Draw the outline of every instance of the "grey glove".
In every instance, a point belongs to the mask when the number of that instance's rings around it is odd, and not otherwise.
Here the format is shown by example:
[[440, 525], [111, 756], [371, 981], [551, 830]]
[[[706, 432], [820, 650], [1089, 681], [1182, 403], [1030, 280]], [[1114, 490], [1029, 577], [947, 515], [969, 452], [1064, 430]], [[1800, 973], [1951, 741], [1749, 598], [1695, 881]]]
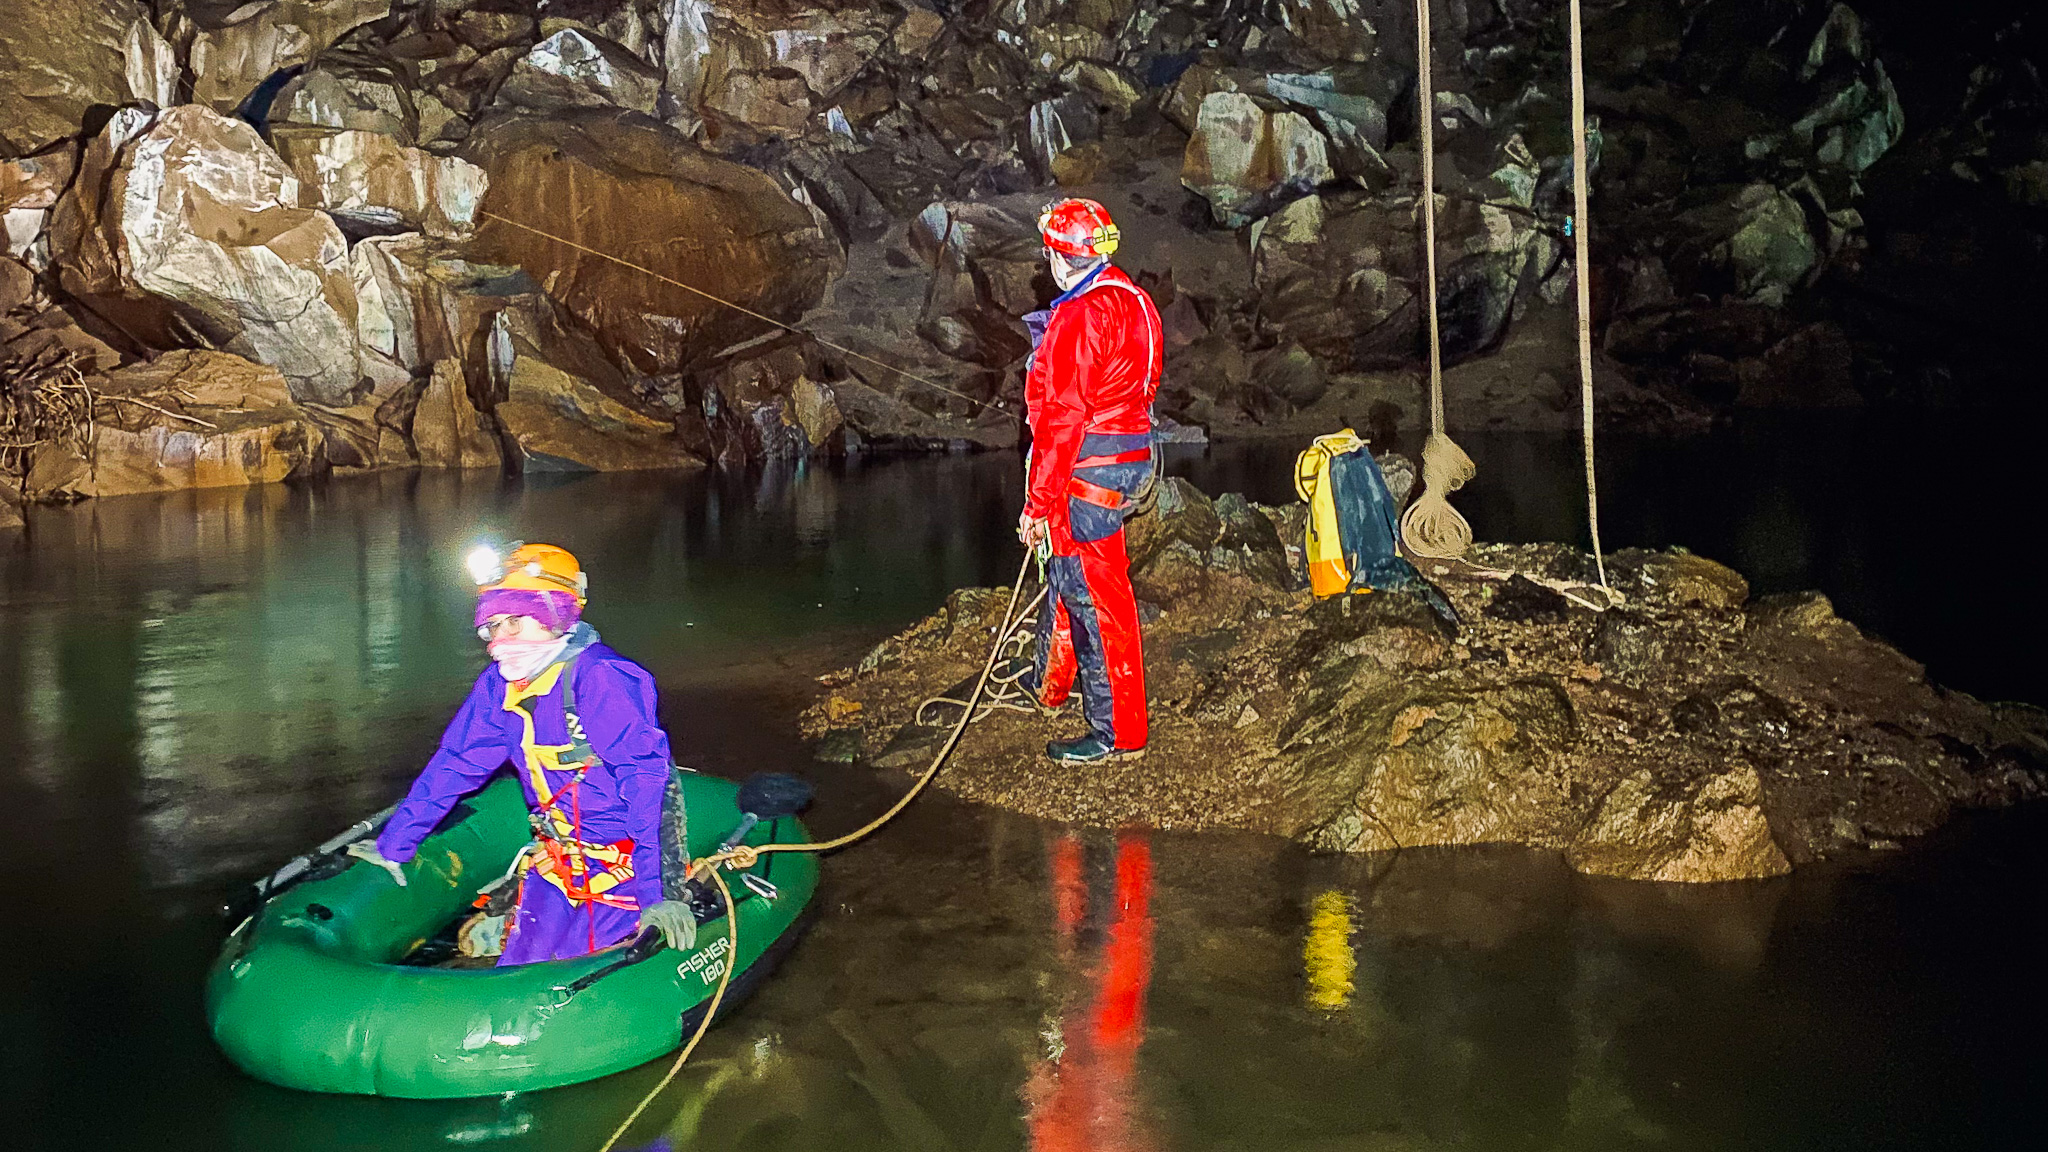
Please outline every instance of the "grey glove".
[[379, 851], [374, 840], [364, 840], [347, 845], [346, 854], [374, 865], [386, 871], [398, 887], [407, 887], [407, 882], [400, 864], [384, 857]]
[[638, 923], [642, 929], [652, 927], [659, 931], [669, 947], [680, 950], [690, 950], [696, 943], [698, 925], [687, 901], [664, 900], [644, 910]]

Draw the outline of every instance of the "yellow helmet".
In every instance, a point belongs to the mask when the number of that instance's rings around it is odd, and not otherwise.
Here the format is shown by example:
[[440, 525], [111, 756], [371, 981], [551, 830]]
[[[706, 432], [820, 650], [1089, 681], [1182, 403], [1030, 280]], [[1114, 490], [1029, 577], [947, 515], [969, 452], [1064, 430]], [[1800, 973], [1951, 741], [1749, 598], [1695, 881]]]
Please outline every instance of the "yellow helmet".
[[497, 590], [521, 590], [545, 592], [565, 590], [573, 593], [579, 606], [587, 602], [587, 578], [573, 554], [557, 546], [541, 543], [516, 543], [510, 553], [501, 558], [487, 548], [478, 548], [470, 557], [470, 573], [478, 584], [479, 594]]

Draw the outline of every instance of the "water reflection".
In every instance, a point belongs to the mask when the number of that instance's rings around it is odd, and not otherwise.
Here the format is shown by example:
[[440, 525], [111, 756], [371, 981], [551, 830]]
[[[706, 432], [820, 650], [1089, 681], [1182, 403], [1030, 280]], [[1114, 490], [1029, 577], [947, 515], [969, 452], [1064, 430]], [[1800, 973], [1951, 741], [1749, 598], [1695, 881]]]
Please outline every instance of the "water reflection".
[[[2039, 816], [2014, 812], [1938, 848], [1761, 884], [1695, 889], [1578, 878], [1552, 854], [1507, 849], [1411, 850], [1392, 858], [1322, 858], [1261, 837], [1061, 830], [935, 795], [828, 865], [816, 927], [782, 972], [720, 1028], [631, 1139], [667, 1149], [998, 1150], [1032, 1147], [1222, 1150], [2025, 1146], [2038, 1126], [2044, 1016], [2024, 935], [2048, 862]], [[664, 1069], [506, 1100], [426, 1102], [302, 1096], [246, 1080], [223, 1064], [203, 1033], [197, 989], [220, 938], [208, 907], [242, 879], [380, 805], [413, 774], [479, 665], [459, 559], [476, 535], [562, 540], [590, 560], [595, 624], [661, 679], [664, 718], [684, 759], [724, 774], [795, 769], [818, 783], [817, 830], [843, 832], [888, 804], [903, 780], [809, 761], [791, 724], [819, 672], [933, 608], [957, 584], [1005, 581], [1014, 568], [1015, 459], [992, 456], [723, 477], [594, 477], [509, 486], [492, 477], [378, 477], [328, 485], [101, 501], [39, 515], [29, 544], [0, 555], [0, 798], [12, 821], [0, 847], [17, 947], [0, 953], [0, 1075], [11, 1089], [0, 1145], [298, 1150], [452, 1147], [534, 1150], [595, 1147]], [[1823, 502], [1796, 505], [1819, 566], [1881, 555], [1884, 522], [1836, 514]]]
[[1078, 938], [1088, 924], [1089, 897], [1084, 846], [1071, 832], [1057, 837], [1049, 848], [1056, 948], [1071, 977], [1084, 974], [1085, 995], [1072, 995], [1042, 1033], [1048, 1052], [1032, 1063], [1021, 1092], [1029, 1110], [1027, 1124], [1034, 1152], [1143, 1152], [1160, 1146], [1142, 1117], [1136, 1063], [1143, 1037], [1145, 1000], [1152, 973], [1152, 861], [1146, 832], [1129, 829], [1116, 838], [1111, 866], [1113, 878], [1099, 958], [1091, 963], [1080, 960]]

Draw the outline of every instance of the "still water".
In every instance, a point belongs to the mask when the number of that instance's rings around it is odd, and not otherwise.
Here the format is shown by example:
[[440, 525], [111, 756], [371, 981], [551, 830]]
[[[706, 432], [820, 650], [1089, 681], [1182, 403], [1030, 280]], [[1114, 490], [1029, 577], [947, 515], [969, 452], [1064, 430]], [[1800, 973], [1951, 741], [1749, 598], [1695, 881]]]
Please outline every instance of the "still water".
[[[1972, 818], [1906, 853], [1834, 863], [1775, 882], [1696, 889], [1589, 880], [1545, 853], [1489, 848], [1325, 859], [1264, 838], [1066, 829], [934, 797], [827, 866], [818, 924], [776, 978], [721, 1026], [628, 1141], [631, 1148], [884, 1150], [2036, 1148], [2048, 1018], [2032, 942], [2048, 855], [2038, 810]], [[903, 782], [809, 761], [792, 728], [816, 675], [933, 608], [958, 584], [1006, 582], [1015, 567], [1016, 459], [989, 456], [898, 460], [752, 476], [599, 477], [511, 484], [483, 476], [403, 477], [104, 501], [39, 514], [27, 543], [0, 544], [0, 870], [11, 886], [0, 976], [0, 1146], [12, 1149], [594, 1149], [662, 1068], [528, 1096], [456, 1103], [303, 1096], [244, 1079], [217, 1056], [203, 1030], [199, 985], [223, 931], [213, 909], [240, 884], [401, 792], [480, 665], [459, 557], [481, 535], [569, 545], [593, 573], [592, 619], [611, 643], [655, 671], [679, 758], [720, 774], [794, 769], [819, 783], [814, 829], [841, 832], [884, 805]], [[1989, 696], [2048, 699], [2031, 657], [2044, 638], [2023, 565], [1985, 565], [1963, 586], [1927, 518], [1945, 502], [1923, 428], [1771, 425], [1680, 444], [1603, 443], [1608, 545], [1683, 543], [1738, 564], [1763, 591], [1816, 585], [1954, 683]], [[1473, 437], [1482, 476], [1460, 500], [1484, 539], [1572, 538], [1583, 531], [1575, 446], [1561, 439]], [[1288, 454], [1276, 448], [1181, 456], [1173, 470], [1270, 500], [1286, 499]], [[1982, 507], [1948, 515], [1942, 530], [1982, 533], [1999, 518]], [[2011, 484], [2025, 480], [2016, 434], [2002, 459]]]

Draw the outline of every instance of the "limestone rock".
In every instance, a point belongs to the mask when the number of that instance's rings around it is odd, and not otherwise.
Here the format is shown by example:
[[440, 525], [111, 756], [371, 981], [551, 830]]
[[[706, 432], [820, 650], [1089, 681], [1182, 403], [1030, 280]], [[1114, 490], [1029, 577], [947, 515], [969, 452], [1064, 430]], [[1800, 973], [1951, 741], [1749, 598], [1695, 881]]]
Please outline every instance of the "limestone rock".
[[77, 166], [77, 151], [69, 143], [53, 146], [33, 155], [0, 161], [0, 223], [5, 223], [0, 235], [0, 250], [40, 271], [49, 267], [47, 228], [51, 212], [63, 191], [68, 188]]
[[[224, 352], [182, 351], [111, 373], [100, 387], [106, 400], [97, 416], [89, 454], [71, 445], [45, 444], [37, 449], [23, 485], [24, 494], [35, 501], [50, 502], [188, 488], [234, 486], [272, 482], [320, 470], [323, 433], [293, 402], [283, 376], [273, 369]], [[121, 403], [119, 397], [130, 397], [140, 403]]]
[[374, 227], [404, 226], [436, 237], [457, 238], [470, 234], [489, 182], [482, 169], [459, 158], [438, 156], [402, 145], [389, 136], [373, 132], [349, 130], [300, 130], [281, 128], [273, 134], [279, 154], [299, 178], [303, 206], [322, 208], [333, 215]]
[[822, 449], [843, 425], [844, 419], [831, 386], [800, 376], [792, 390], [796, 421], [814, 452]]
[[333, 63], [307, 70], [286, 83], [269, 107], [267, 120], [273, 124], [379, 133], [406, 144], [420, 137], [417, 107], [407, 96], [402, 75], [386, 69], [346, 68]]
[[[728, 120], [771, 136], [800, 137], [815, 118], [823, 114], [876, 55], [891, 30], [894, 15], [886, 7], [836, 3], [816, 5], [711, 7], [706, 17], [698, 88], [677, 94], [702, 115]], [[919, 28], [927, 28], [930, 21], [914, 16]], [[913, 48], [918, 33], [910, 33]]]
[[1182, 184], [1207, 200], [1216, 223], [1236, 228], [1264, 214], [1290, 195], [1305, 193], [1334, 178], [1324, 137], [1299, 113], [1281, 110], [1280, 105], [1237, 92], [1217, 92], [1204, 97], [1183, 159]]
[[1470, 687], [1403, 686], [1345, 675], [1346, 664], [1325, 671], [1282, 736], [1287, 745], [1302, 747], [1301, 796], [1305, 812], [1326, 812], [1309, 840], [1330, 850], [1369, 850], [1432, 844], [1465, 844], [1525, 840], [1554, 829], [1565, 806], [1565, 785], [1555, 760], [1576, 739], [1576, 723], [1569, 699], [1553, 682], [1533, 681]]
[[570, 107], [616, 107], [653, 115], [663, 82], [662, 74], [624, 47], [602, 37], [574, 28], [563, 28], [532, 48], [515, 66], [499, 93], [500, 100], [542, 112]]
[[307, 62], [350, 31], [391, 14], [391, 0], [262, 0], [232, 8], [188, 8], [189, 30], [176, 39], [189, 44], [188, 57], [193, 76], [192, 99], [223, 112], [234, 110], [260, 83], [280, 69]]
[[1740, 610], [1750, 595], [1747, 581], [1732, 569], [1704, 557], [1682, 552], [1630, 553], [1617, 554], [1617, 567], [1629, 570], [1631, 598], [1648, 603], [1682, 606], [1695, 605], [1718, 611]]
[[154, 115], [126, 110], [116, 114], [89, 150], [58, 243], [86, 291], [117, 297], [151, 297], [174, 304], [185, 321], [217, 346], [280, 369], [300, 400], [339, 404], [357, 387], [356, 304], [345, 240], [329, 216], [301, 207], [299, 181], [247, 124], [192, 104]]
[[443, 360], [434, 364], [431, 378], [414, 411], [411, 427], [412, 444], [421, 468], [497, 468], [503, 466], [499, 442], [482, 427], [479, 413], [471, 400], [460, 365], [452, 360]]
[[[757, 312], [793, 321], [817, 301], [838, 264], [838, 249], [807, 210], [765, 174], [703, 153], [671, 129], [628, 115], [578, 110], [542, 120], [513, 119], [480, 126], [465, 145], [465, 154], [490, 174], [486, 208], [598, 250], [610, 252]], [[473, 249], [484, 260], [527, 268], [623, 362], [648, 375], [678, 371], [693, 358], [762, 334], [763, 324], [700, 296], [501, 223], [485, 221]]]
[[488, 339], [489, 371], [497, 399], [491, 411], [514, 469], [520, 472], [644, 470], [688, 467], [702, 464], [676, 437], [673, 425], [630, 406], [617, 371], [594, 345], [582, 343], [545, 308], [533, 310], [509, 309], [496, 314]]
[[1761, 805], [1761, 784], [1754, 768], [1742, 764], [1703, 779], [1685, 776], [1661, 781], [1654, 770], [1644, 769], [1624, 779], [1609, 792], [1567, 851], [1568, 861], [1581, 872], [1640, 880], [1695, 883], [1764, 878], [1788, 873], [1792, 866], [1775, 841]]
[[92, 106], [144, 101], [163, 107], [175, 103], [178, 72], [174, 55], [149, 20], [149, 7], [134, 0], [26, 0], [8, 5], [0, 24], [0, 154], [30, 154], [57, 140], [81, 134], [86, 113]]

